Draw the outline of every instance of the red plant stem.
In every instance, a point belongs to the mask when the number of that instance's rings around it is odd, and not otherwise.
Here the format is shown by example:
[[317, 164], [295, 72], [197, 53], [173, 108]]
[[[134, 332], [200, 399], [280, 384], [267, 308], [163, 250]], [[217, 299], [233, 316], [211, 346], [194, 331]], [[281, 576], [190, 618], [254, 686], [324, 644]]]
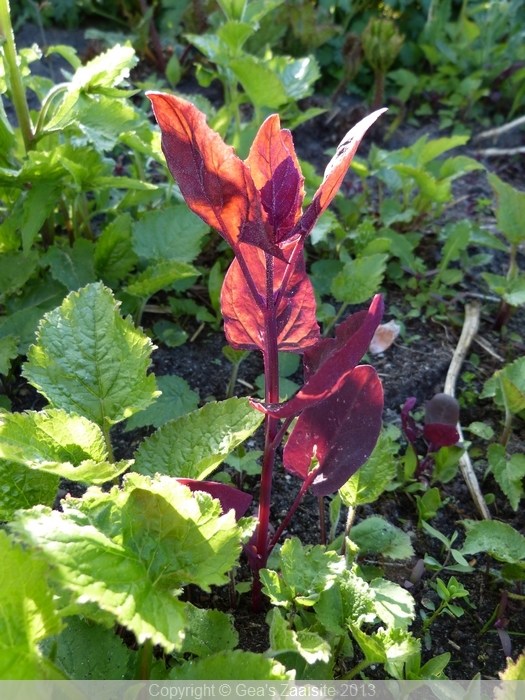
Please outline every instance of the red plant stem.
[[[260, 609], [261, 603], [261, 585], [258, 573], [259, 569], [266, 566], [269, 553], [268, 546], [268, 538], [273, 471], [277, 446], [275, 438], [279, 430], [279, 420], [266, 414], [265, 419], [265, 445], [262, 468], [258, 523], [256, 538], [257, 560], [257, 568], [254, 573], [254, 582], [252, 592], [252, 608], [256, 611]], [[278, 349], [277, 338], [276, 309], [274, 303], [273, 285], [274, 279], [274, 261], [272, 255], [266, 254], [266, 298], [265, 321], [265, 348], [263, 353], [265, 380], [265, 403], [277, 403], [279, 399]]]
[[312, 483], [319, 469], [317, 468], [310, 472], [303, 483], [299, 492], [289, 511], [281, 523], [278, 529], [274, 535], [269, 545], [268, 552], [268, 556], [269, 556], [294, 514], [297, 508], [300, 504], [305, 493]]

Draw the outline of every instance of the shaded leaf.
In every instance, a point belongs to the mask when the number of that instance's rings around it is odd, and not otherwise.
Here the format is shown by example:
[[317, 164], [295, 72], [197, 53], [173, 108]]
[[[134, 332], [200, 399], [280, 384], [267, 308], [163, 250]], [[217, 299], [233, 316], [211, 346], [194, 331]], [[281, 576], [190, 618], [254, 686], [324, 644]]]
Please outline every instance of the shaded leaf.
[[525, 564], [525, 541], [525, 537], [510, 525], [497, 521], [483, 521], [479, 522], [468, 520], [462, 522], [468, 531], [461, 554], [475, 554], [482, 551], [488, 553], [496, 559], [503, 562]]
[[159, 428], [170, 420], [174, 420], [195, 410], [199, 403], [199, 395], [191, 390], [187, 382], [180, 377], [174, 375], [170, 376], [160, 376], [156, 378], [157, 388], [162, 392], [155, 402], [142, 411], [133, 415], [126, 423], [126, 430], [130, 431], [138, 427], [149, 425]]
[[326, 496], [340, 489], [370, 456], [376, 444], [382, 426], [383, 395], [382, 386], [375, 370], [368, 366], [360, 366], [348, 373], [342, 387], [323, 401], [312, 407], [305, 409], [301, 414], [285, 446], [283, 457], [283, 463], [286, 469], [303, 479], [307, 477], [313, 456], [319, 461], [319, 471], [310, 488], [316, 496]]
[[357, 525], [353, 526], [350, 536], [352, 540], [359, 548], [362, 554], [366, 553], [379, 554], [394, 559], [405, 559], [410, 558], [414, 554], [409, 535], [393, 525], [383, 518], [379, 516], [371, 516]]
[[0, 521], [10, 521], [18, 509], [27, 509], [39, 504], [51, 507], [55, 500], [59, 485], [60, 477], [37, 469], [31, 469], [19, 463], [0, 459]]
[[294, 678], [294, 672], [286, 670], [284, 666], [272, 659], [265, 658], [260, 654], [238, 650], [233, 651], [223, 651], [200, 660], [192, 661], [186, 661], [179, 666], [172, 669], [169, 676], [171, 680], [179, 681], [184, 680], [198, 681], [207, 680], [245, 680], [249, 681], [266, 680], [290, 680]]
[[42, 263], [49, 266], [53, 277], [70, 291], [75, 291], [88, 284], [96, 281], [94, 266], [94, 244], [86, 239], [77, 239], [72, 248], [67, 245], [59, 246], [55, 244], [42, 256]]
[[185, 205], [164, 208], [162, 211], [149, 211], [136, 222], [133, 227], [132, 241], [133, 249], [138, 256], [157, 261], [168, 260], [190, 263], [197, 257], [201, 249], [201, 238], [209, 231], [209, 227]]
[[215, 609], [200, 609], [187, 602], [185, 609], [185, 615], [188, 625], [186, 630], [181, 653], [188, 653], [201, 658], [210, 656], [214, 654], [234, 649], [238, 643], [238, 636], [233, 623], [233, 617]]

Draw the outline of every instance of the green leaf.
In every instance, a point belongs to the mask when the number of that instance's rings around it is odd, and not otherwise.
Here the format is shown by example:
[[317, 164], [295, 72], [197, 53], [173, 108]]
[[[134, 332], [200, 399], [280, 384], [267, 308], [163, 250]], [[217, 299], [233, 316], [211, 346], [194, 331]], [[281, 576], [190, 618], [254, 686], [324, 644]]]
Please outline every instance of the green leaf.
[[10, 413], [0, 414], [0, 458], [16, 462], [29, 467], [37, 467], [50, 462], [67, 462], [77, 466], [83, 461], [89, 459], [101, 462], [108, 458], [103, 433], [99, 427], [82, 416], [70, 415], [65, 410], [55, 409], [48, 409], [40, 412]]
[[525, 304], [525, 275], [519, 275], [511, 280], [503, 276], [483, 271], [482, 276], [492, 291], [499, 295], [512, 306], [517, 306]]
[[[349, 624], [352, 634], [356, 640], [365, 656], [368, 663], [374, 663], [395, 664], [406, 661], [414, 654], [420, 652], [420, 646], [419, 641], [412, 637], [410, 633], [405, 630], [399, 629], [394, 629], [386, 630], [382, 628], [368, 636], [353, 624]], [[391, 669], [386, 669], [396, 677], [400, 678], [395, 671], [395, 667]]]
[[177, 376], [161, 376], [156, 379], [158, 388], [162, 393], [151, 406], [131, 417], [126, 424], [126, 431], [152, 424], [157, 429], [170, 420], [174, 420], [195, 410], [198, 406], [200, 398], [196, 392], [192, 391], [185, 380]]
[[525, 240], [525, 232], [523, 224], [525, 217], [525, 193], [516, 189], [501, 180], [493, 173], [488, 173], [488, 180], [496, 196], [498, 205], [496, 209], [496, 217], [498, 225], [501, 231], [510, 243], [516, 245]]
[[12, 462], [0, 459], [0, 521], [10, 521], [18, 509], [27, 509], [39, 504], [51, 507], [55, 500], [60, 480], [58, 476], [39, 470], [30, 469], [16, 462]]
[[220, 26], [217, 30], [217, 34], [224, 43], [228, 45], [231, 50], [235, 53], [239, 52], [246, 41], [250, 36], [254, 34], [254, 28], [248, 24], [235, 20], [230, 20]]
[[97, 283], [70, 294], [59, 308], [45, 315], [37, 335], [37, 344], [32, 346], [28, 353], [29, 362], [24, 366], [24, 376], [56, 407], [85, 416], [105, 429], [149, 405], [157, 395], [154, 376], [146, 375], [153, 346], [143, 332], [133, 327], [129, 319], [122, 319], [118, 312], [118, 305], [110, 291], [101, 284]]
[[445, 226], [443, 234], [447, 238], [442, 250], [442, 259], [439, 267], [442, 271], [446, 269], [450, 262], [457, 260], [461, 252], [467, 248], [469, 242], [471, 230], [471, 226], [469, 220], [463, 220], [451, 225]]
[[57, 634], [63, 626], [54, 606], [52, 593], [47, 584], [47, 565], [36, 557], [35, 553], [12, 543], [5, 532], [0, 529], [0, 599], [2, 603], [0, 607], [0, 680], [56, 680], [64, 678], [53, 664], [41, 656], [38, 650], [38, 642], [51, 635]]
[[382, 578], [378, 578], [369, 583], [375, 597], [374, 606], [376, 615], [386, 624], [387, 628], [396, 628], [406, 630], [410, 623], [414, 620], [415, 614], [415, 602], [413, 596], [406, 590], [397, 584]]
[[136, 455], [134, 470], [142, 474], [153, 475], [159, 473], [182, 478], [205, 479], [224, 459], [228, 454], [251, 435], [263, 420], [263, 415], [251, 407], [247, 399], [232, 398], [222, 402], [208, 404], [200, 409], [166, 424], [142, 443]]
[[96, 275], [110, 286], [114, 286], [129, 274], [137, 262], [137, 255], [132, 251], [131, 231], [132, 218], [128, 212], [119, 216], [103, 230], [101, 236], [97, 239], [94, 258], [94, 264]]
[[64, 674], [72, 680], [106, 681], [110, 679], [114, 681], [129, 678], [127, 674], [128, 668], [132, 666], [136, 654], [129, 649], [113, 629], [107, 629], [101, 625], [72, 615], [65, 620], [67, 625], [58, 636], [48, 638], [40, 644], [41, 650], [48, 655], [53, 651], [55, 664]]
[[84, 65], [79, 66], [75, 73], [71, 82], [71, 90], [84, 90], [88, 92], [95, 92], [102, 88], [111, 88], [121, 83], [125, 78], [129, 77], [130, 70], [137, 64], [138, 59], [132, 46], [129, 43], [125, 45], [116, 45], [104, 53], [100, 54]]
[[35, 270], [38, 262], [38, 255], [34, 250], [26, 254], [21, 252], [9, 253], [2, 253], [0, 256], [0, 301], [3, 301], [3, 297], [18, 292], [24, 285]]
[[493, 444], [489, 446], [488, 455], [489, 464], [495, 478], [502, 490], [508, 498], [514, 511], [517, 511], [520, 501], [524, 494], [522, 481], [525, 476], [525, 455], [521, 454], [515, 454], [507, 461], [505, 449], [501, 444]]
[[166, 208], [161, 211], [149, 211], [133, 225], [132, 242], [133, 250], [139, 256], [158, 262], [170, 260], [187, 263], [191, 262], [199, 255], [201, 248], [201, 239], [209, 231], [209, 227], [184, 204]]
[[[331, 587], [338, 576], [345, 568], [344, 558], [332, 551], [325, 551], [324, 547], [318, 545], [314, 547], [310, 545], [303, 546], [297, 537], [286, 540], [280, 551], [280, 569], [283, 583], [285, 588], [280, 588], [286, 599], [294, 600], [296, 604], [309, 607], [315, 604], [323, 591]], [[271, 571], [269, 579], [275, 581]]]
[[288, 98], [294, 100], [299, 100], [311, 94], [313, 84], [318, 80], [321, 74], [317, 60], [312, 56], [296, 59], [286, 56], [273, 56], [270, 60], [267, 65], [277, 76], [284, 87], [285, 92]]
[[108, 614], [135, 634], [140, 645], [149, 638], [169, 651], [180, 648], [184, 637], [185, 606], [173, 596], [183, 585], [194, 583], [207, 590], [211, 586], [227, 583], [227, 574], [239, 555], [242, 530], [236, 523], [233, 510], [222, 517], [220, 503], [202, 492], [194, 495], [188, 489], [169, 477], [160, 477], [154, 480], [136, 474], [125, 477], [123, 491], [115, 487], [108, 493], [92, 486], [82, 499], [69, 499], [63, 503], [64, 513], [40, 507], [18, 512], [13, 527], [19, 536], [31, 546], [35, 546], [53, 567], [52, 576], [59, 585], [73, 593], [71, 612], [86, 613], [96, 621], [107, 621]]
[[230, 61], [229, 66], [241, 84], [254, 106], [258, 108], [266, 107], [270, 109], [277, 109], [281, 106], [289, 101], [284, 85], [275, 72], [268, 67], [261, 63], [253, 56], [246, 55], [241, 58]]
[[7, 335], [7, 336], [0, 338], [0, 374], [7, 375], [10, 370], [11, 360], [15, 359], [18, 355], [18, 339], [11, 335]]
[[69, 245], [61, 246], [53, 245], [42, 258], [42, 265], [49, 265], [52, 276], [70, 291], [75, 291], [88, 284], [97, 280], [94, 269], [94, 244], [86, 239], [77, 239], [72, 249]]
[[460, 135], [449, 137], [445, 137], [425, 142], [418, 155], [418, 162], [420, 165], [424, 165], [440, 156], [445, 152], [466, 144], [470, 136]]
[[233, 650], [238, 644], [238, 636], [233, 623], [233, 617], [217, 610], [211, 609], [201, 609], [187, 603], [184, 611], [187, 622], [187, 626], [181, 651], [182, 655], [188, 653], [203, 658], [222, 651]]
[[393, 525], [380, 516], [371, 516], [352, 528], [351, 533], [351, 539], [358, 546], [361, 553], [366, 553], [381, 554], [386, 557], [394, 559], [405, 559], [413, 556], [414, 551], [411, 544], [409, 535]]
[[396, 474], [396, 463], [392, 451], [394, 447], [392, 439], [382, 432], [371, 456], [338, 492], [345, 505], [353, 507], [374, 502], [379, 497]]
[[163, 320], [158, 322], [153, 325], [153, 331], [158, 339], [159, 340], [169, 347], [178, 347], [184, 344], [189, 339], [189, 334], [178, 324]]
[[360, 627], [365, 623], [372, 623], [376, 617], [375, 596], [369, 584], [351, 570], [345, 569], [330, 588], [322, 592], [315, 606], [316, 617], [326, 628], [330, 632], [337, 635], [346, 635], [349, 621]]
[[245, 680], [249, 681], [266, 680], [292, 680], [294, 676], [294, 671], [287, 671], [283, 665], [272, 659], [265, 658], [260, 654], [238, 650], [221, 652], [197, 661], [186, 661], [182, 665], [171, 670], [169, 678], [176, 681], [187, 680], [195, 681], [210, 680]]
[[504, 671], [499, 674], [502, 681], [521, 681], [525, 680], [525, 653], [522, 653], [514, 663], [511, 658], [507, 658], [507, 665]]
[[[340, 226], [339, 222], [335, 214], [329, 209], [325, 210], [316, 222], [310, 234], [310, 240], [313, 246], [322, 241], [326, 241], [328, 234]], [[324, 260], [320, 260], [313, 264], [319, 265], [321, 263], [334, 262], [336, 261]]]
[[177, 281], [187, 278], [198, 277], [200, 273], [195, 268], [188, 264], [170, 260], [167, 260], [148, 267], [142, 274], [136, 276], [135, 280], [124, 289], [128, 293], [146, 299], [166, 287]]
[[289, 629], [288, 624], [278, 608], [272, 608], [268, 613], [266, 621], [270, 628], [270, 648], [268, 653], [275, 657], [288, 653], [298, 653], [309, 664], [313, 664], [317, 661], [329, 662], [331, 658], [331, 651], [330, 644], [321, 638], [317, 633], [305, 630], [296, 631]]
[[522, 411], [525, 407], [525, 357], [520, 357], [512, 363], [497, 371], [485, 384], [481, 396], [483, 398], [492, 396], [497, 405], [502, 406], [506, 404], [510, 412], [514, 414]]
[[493, 438], [494, 434], [494, 431], [492, 427], [486, 423], [475, 421], [465, 429], [477, 436], [485, 440], [489, 440]]
[[365, 302], [376, 293], [383, 279], [388, 255], [376, 254], [353, 260], [346, 264], [343, 269], [334, 279], [331, 287], [331, 291], [336, 300], [349, 304], [357, 304]]
[[21, 227], [21, 233], [24, 252], [28, 252], [44, 223], [54, 209], [57, 197], [60, 191], [60, 184], [55, 180], [43, 179], [39, 181], [33, 181], [31, 189], [26, 193], [24, 204], [24, 212]]
[[525, 541], [525, 537], [518, 532], [511, 526], [505, 523], [497, 521], [483, 521], [479, 522], [468, 520], [462, 522], [468, 531], [461, 554], [474, 554], [482, 551], [488, 553], [496, 559], [503, 562], [525, 565]]
[[100, 485], [112, 481], [114, 482], [119, 476], [129, 469], [134, 460], [124, 460], [117, 462], [98, 462], [94, 460], [85, 460], [75, 467], [68, 463], [44, 464], [37, 467], [30, 467], [47, 473], [57, 475], [65, 479], [87, 485]]

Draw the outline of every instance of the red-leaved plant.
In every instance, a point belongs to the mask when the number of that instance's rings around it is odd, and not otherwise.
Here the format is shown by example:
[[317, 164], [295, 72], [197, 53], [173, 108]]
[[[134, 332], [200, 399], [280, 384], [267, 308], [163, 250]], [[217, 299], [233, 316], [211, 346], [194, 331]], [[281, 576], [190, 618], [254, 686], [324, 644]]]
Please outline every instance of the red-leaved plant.
[[[234, 349], [261, 350], [264, 359], [265, 402], [252, 401], [252, 406], [265, 413], [265, 439], [257, 529], [246, 550], [254, 573], [253, 606], [260, 606], [259, 570], [265, 567], [269, 555], [308, 487], [318, 497], [336, 492], [370, 456], [380, 433], [383, 402], [382, 386], [375, 370], [369, 366], [358, 366], [383, 315], [383, 298], [377, 294], [367, 311], [357, 312], [337, 327], [335, 338], [320, 339], [314, 292], [305, 270], [303, 250], [305, 239], [336, 194], [364, 134], [384, 110], [376, 111], [357, 124], [341, 142], [310, 205], [303, 212], [304, 182], [289, 130], [281, 129], [278, 115], [269, 116], [258, 131], [247, 159], [243, 162], [206, 123], [205, 115], [188, 101], [165, 93], [148, 92], [162, 135], [162, 147], [170, 170], [191, 210], [217, 231], [231, 246], [236, 256], [225, 277], [221, 295], [221, 305], [227, 340]], [[294, 417], [299, 417], [285, 446], [283, 456], [284, 467], [303, 481], [298, 497], [274, 537], [269, 539], [270, 502], [275, 454]], [[278, 351], [303, 354], [304, 385], [292, 400], [279, 404]]]

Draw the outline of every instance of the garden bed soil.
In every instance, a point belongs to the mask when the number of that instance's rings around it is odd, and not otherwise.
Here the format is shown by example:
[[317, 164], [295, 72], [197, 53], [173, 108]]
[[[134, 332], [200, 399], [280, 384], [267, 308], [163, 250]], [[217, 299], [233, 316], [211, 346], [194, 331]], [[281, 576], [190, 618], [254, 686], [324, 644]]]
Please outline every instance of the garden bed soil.
[[[383, 382], [385, 397], [385, 422], [400, 425], [400, 408], [408, 397], [415, 396], [419, 408], [436, 393], [442, 391], [449, 364], [461, 330], [462, 305], [457, 305], [456, 323], [446, 324], [424, 316], [406, 319], [404, 337], [400, 338], [385, 352], [371, 359]], [[476, 573], [468, 575], [455, 574], [469, 591], [471, 607], [465, 605], [465, 615], [458, 621], [442, 614], [432, 626], [430, 648], [423, 647], [423, 661], [449, 651], [453, 657], [445, 673], [452, 679], [471, 679], [477, 672], [484, 678], [496, 678], [505, 665], [505, 657], [495, 628], [480, 634], [499, 604], [503, 584], [485, 571], [489, 564], [483, 555], [477, 558]], [[475, 420], [489, 423], [499, 434], [502, 416], [491, 400], [477, 399], [484, 382], [504, 363], [496, 358], [515, 359], [525, 351], [525, 308], [519, 309], [511, 319], [504, 337], [491, 329], [496, 307], [492, 302], [482, 307], [482, 322], [478, 337], [490, 342], [491, 352], [475, 342], [469, 351], [479, 356], [479, 365], [475, 367], [466, 362], [461, 371], [472, 369], [476, 377], [467, 384], [460, 378], [456, 394], [462, 401], [461, 422], [465, 427]], [[193, 341], [174, 349], [160, 345], [153, 353], [153, 371], [158, 375], [180, 375], [202, 399], [224, 400], [232, 366], [220, 352], [226, 341], [223, 334], [204, 328]], [[357, 508], [356, 524], [370, 515], [380, 515], [410, 534], [415, 554], [410, 561], [397, 562], [365, 557], [359, 563], [380, 565], [388, 578], [404, 585], [417, 561], [427, 554], [443, 562], [442, 545], [419, 528], [416, 502], [411, 495], [399, 490], [383, 495], [375, 504]], [[358, 118], [358, 107], [348, 108], [348, 98], [343, 97], [336, 116], [323, 115], [299, 127], [293, 134], [299, 156], [313, 163], [321, 172], [328, 159], [325, 150], [334, 147]], [[207, 594], [193, 588], [189, 593], [194, 604], [207, 607], [215, 607], [233, 614], [243, 650], [266, 652], [269, 642], [264, 610], [257, 614], [251, 612], [249, 594], [243, 594], [233, 608], [228, 586]], [[440, 487], [444, 505], [430, 525], [449, 537], [457, 530], [460, 534], [456, 544], [459, 549], [464, 536], [461, 520], [480, 518], [460, 473], [452, 481]], [[447, 220], [462, 219], [474, 210], [477, 198], [492, 196], [484, 173], [474, 172], [454, 183], [456, 199], [461, 202], [447, 211]], [[510, 524], [520, 532], [525, 532], [525, 510], [514, 512], [492, 477], [484, 478], [485, 463], [481, 462], [474, 466], [484, 493], [496, 494], [490, 509], [494, 518]], [[299, 537], [302, 543], [319, 543], [319, 502], [308, 493], [284, 534]], [[271, 520], [275, 527], [288, 510], [299, 488], [299, 482], [284, 471], [278, 459], [274, 481]], [[525, 645], [525, 610], [523, 601], [510, 600], [506, 612], [515, 658]], [[516, 187], [525, 189], [525, 165], [522, 159], [516, 157], [489, 161], [486, 166]], [[142, 440], [152, 430], [140, 429], [127, 432], [121, 426], [113, 432], [116, 459], [131, 458]], [[239, 367], [238, 396], [249, 395], [262, 368], [261, 358], [252, 353]], [[46, 402], [21, 378], [12, 398], [14, 411], [41, 408]], [[427, 124], [421, 128], [401, 127], [386, 147], [395, 148], [413, 143], [422, 134], [438, 135], [435, 125]], [[418, 614], [423, 600], [436, 596], [429, 584], [435, 576], [428, 571], [412, 589]], [[385, 288], [386, 308], [385, 321], [391, 320], [389, 309], [393, 307], [406, 312], [409, 308], [404, 298], [394, 286]], [[47, 32], [47, 42], [72, 44], [85, 51], [82, 33]], [[510, 451], [525, 453], [525, 423], [517, 419]], [[244, 487], [254, 494], [253, 513], [257, 507], [258, 477], [247, 477]], [[517, 131], [506, 136], [505, 147], [523, 145], [524, 133]], [[30, 44], [31, 31], [24, 30], [17, 37], [20, 46]], [[76, 485], [64, 482], [60, 493], [81, 493]], [[240, 580], [249, 578], [249, 569], [243, 561], [236, 576]], [[505, 260], [496, 256], [494, 273], [505, 273]], [[160, 317], [144, 314], [144, 326], [152, 326]], [[381, 669], [372, 667], [365, 672], [369, 678], [381, 677]], [[257, 433], [247, 444], [253, 448], [261, 446], [261, 436]], [[421, 625], [419, 613], [412, 629], [417, 637]], [[198, 329], [190, 320], [187, 330], [190, 335]], [[371, 142], [368, 138], [359, 153], [362, 157]], [[353, 183], [350, 175], [344, 186], [351, 192]], [[437, 574], [447, 580], [450, 574], [444, 571]], [[475, 290], [478, 280], [467, 280]], [[520, 267], [525, 270], [525, 259], [522, 255]], [[425, 252], [430, 257], [436, 252], [430, 249]]]

